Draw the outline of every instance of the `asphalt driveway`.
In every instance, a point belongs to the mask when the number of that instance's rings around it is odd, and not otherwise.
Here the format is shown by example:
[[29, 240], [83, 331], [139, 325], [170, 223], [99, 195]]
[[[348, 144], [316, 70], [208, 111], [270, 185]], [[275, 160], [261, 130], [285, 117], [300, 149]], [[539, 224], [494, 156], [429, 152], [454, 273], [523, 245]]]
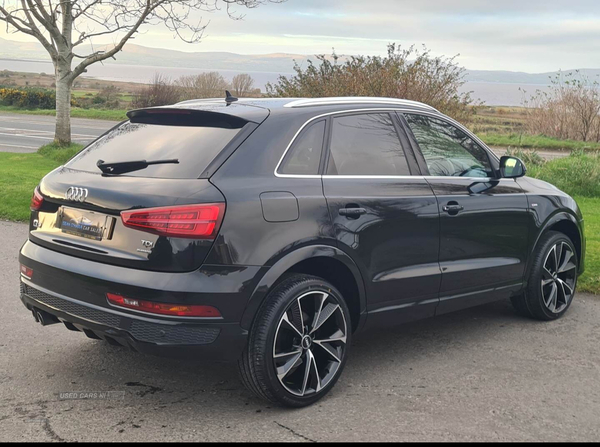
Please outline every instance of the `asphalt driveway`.
[[600, 433], [600, 297], [579, 294], [565, 319], [550, 323], [538, 323], [517, 316], [505, 301], [389, 330], [361, 335], [355, 339], [345, 372], [331, 394], [315, 406], [297, 411], [277, 408], [260, 401], [244, 389], [233, 366], [211, 364], [200, 358], [181, 361], [142, 356], [66, 330], [58, 324], [44, 328], [35, 323], [18, 298], [18, 251], [28, 232], [24, 224], [0, 222], [0, 302], [3, 310], [0, 326], [0, 441], [495, 441], [599, 441]]

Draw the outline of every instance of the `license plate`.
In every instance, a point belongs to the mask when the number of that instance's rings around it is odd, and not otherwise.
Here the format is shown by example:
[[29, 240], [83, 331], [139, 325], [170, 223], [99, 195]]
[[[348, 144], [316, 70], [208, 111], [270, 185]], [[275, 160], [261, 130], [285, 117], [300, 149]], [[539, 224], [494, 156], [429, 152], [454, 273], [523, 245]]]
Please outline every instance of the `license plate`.
[[71, 208], [63, 207], [60, 228], [63, 233], [65, 233], [93, 240], [100, 241], [110, 233], [114, 218], [103, 214]]

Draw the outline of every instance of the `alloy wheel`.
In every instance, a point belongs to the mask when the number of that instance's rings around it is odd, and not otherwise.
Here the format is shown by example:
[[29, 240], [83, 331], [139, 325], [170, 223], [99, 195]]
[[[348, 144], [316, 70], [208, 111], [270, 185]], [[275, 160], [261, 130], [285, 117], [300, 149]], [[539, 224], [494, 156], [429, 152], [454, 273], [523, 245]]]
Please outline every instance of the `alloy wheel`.
[[319, 392], [325, 388], [335, 376], [343, 361], [346, 349], [347, 327], [343, 312], [335, 297], [326, 291], [315, 290], [303, 294], [291, 303], [283, 314], [278, 324], [273, 347], [273, 359], [278, 380], [287, 391], [297, 396], [307, 396]]
[[544, 261], [541, 282], [541, 290], [544, 304], [548, 310], [554, 313], [560, 313], [570, 302], [573, 297], [574, 293], [577, 276], [577, 268], [575, 255], [569, 244], [562, 242], [557, 242], [549, 251]]

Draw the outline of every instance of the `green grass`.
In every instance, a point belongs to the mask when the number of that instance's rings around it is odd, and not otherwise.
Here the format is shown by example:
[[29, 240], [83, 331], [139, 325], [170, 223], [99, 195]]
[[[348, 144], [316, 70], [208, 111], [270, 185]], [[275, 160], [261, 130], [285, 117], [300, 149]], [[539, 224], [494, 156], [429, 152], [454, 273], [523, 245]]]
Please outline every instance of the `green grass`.
[[527, 175], [547, 181], [571, 195], [581, 197], [600, 198], [600, 155], [594, 154], [588, 154], [582, 151], [572, 153], [569, 157], [561, 158], [546, 162], [541, 165], [527, 165], [528, 169]]
[[63, 164], [67, 161], [84, 147], [82, 144], [72, 143], [68, 146], [61, 146], [54, 143], [50, 143], [39, 148], [37, 152], [41, 155], [54, 161], [60, 164]]
[[564, 150], [568, 151], [577, 150], [600, 150], [600, 143], [587, 142], [570, 140], [561, 140], [540, 135], [533, 135], [512, 133], [506, 134], [494, 132], [487, 133], [485, 132], [478, 132], [477, 135], [488, 145], [493, 146], [525, 148], [541, 150], [545, 149], [552, 150]]
[[[127, 119], [126, 114], [126, 110], [94, 109], [85, 109], [73, 107], [71, 110], [71, 116], [75, 118], [82, 118], [121, 121]], [[0, 112], [7, 112], [31, 115], [38, 115], [55, 116], [55, 110], [49, 109], [24, 109], [12, 106], [0, 106]]]
[[586, 260], [586, 271], [579, 280], [578, 287], [579, 291], [592, 293], [600, 295], [600, 197], [591, 198], [589, 197], [575, 197], [576, 200], [582, 211], [584, 218], [587, 243]]
[[25, 221], [29, 219], [29, 204], [34, 189], [45, 174], [60, 165], [60, 163], [37, 153], [29, 154], [23, 154], [0, 152], [0, 218], [18, 221]]

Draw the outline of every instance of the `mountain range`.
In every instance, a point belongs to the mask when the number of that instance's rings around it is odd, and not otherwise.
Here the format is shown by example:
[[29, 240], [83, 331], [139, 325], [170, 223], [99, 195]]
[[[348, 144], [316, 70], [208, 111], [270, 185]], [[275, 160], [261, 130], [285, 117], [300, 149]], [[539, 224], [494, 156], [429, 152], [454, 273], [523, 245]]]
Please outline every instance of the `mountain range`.
[[[160, 67], [183, 67], [192, 69], [213, 70], [231, 70], [249, 72], [292, 73], [295, 61], [302, 66], [306, 65], [308, 59], [315, 60], [314, 56], [298, 54], [281, 53], [246, 55], [227, 52], [186, 52], [167, 49], [146, 47], [132, 43], [128, 43], [122, 52], [117, 55], [117, 59], [105, 62], [107, 64], [138, 65]], [[549, 83], [549, 78], [553, 77], [559, 72], [536, 73], [490, 70], [470, 70], [466, 69], [466, 80], [470, 82], [543, 85]], [[39, 43], [14, 41], [0, 38], [0, 59], [48, 61], [49, 59], [44, 49]], [[600, 69], [579, 69], [580, 73], [591, 78], [600, 77]], [[86, 54], [91, 48], [80, 47], [77, 53]], [[103, 46], [95, 46], [96, 51]], [[574, 70], [562, 70], [568, 72]]]

